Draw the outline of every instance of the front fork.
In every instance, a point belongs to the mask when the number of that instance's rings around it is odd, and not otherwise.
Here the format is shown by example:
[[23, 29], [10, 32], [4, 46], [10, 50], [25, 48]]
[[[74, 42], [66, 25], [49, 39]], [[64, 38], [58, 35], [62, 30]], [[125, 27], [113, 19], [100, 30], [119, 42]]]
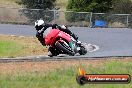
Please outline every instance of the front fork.
[[76, 54], [78, 52], [77, 47], [77, 45], [75, 41], [71, 40], [69, 43], [70, 46], [73, 52], [74, 51]]

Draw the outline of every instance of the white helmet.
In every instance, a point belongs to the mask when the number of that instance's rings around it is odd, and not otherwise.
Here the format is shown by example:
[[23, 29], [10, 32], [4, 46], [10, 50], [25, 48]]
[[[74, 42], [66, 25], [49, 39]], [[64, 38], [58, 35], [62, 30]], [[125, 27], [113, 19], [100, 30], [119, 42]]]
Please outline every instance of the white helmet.
[[38, 26], [40, 26], [44, 24], [45, 22], [42, 20], [37, 20], [35, 23], [35, 27]]

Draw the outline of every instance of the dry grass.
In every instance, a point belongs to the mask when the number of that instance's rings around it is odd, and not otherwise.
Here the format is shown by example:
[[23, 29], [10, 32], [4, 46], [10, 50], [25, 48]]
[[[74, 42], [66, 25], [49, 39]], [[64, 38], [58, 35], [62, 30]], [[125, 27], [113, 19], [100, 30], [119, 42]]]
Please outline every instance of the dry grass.
[[[17, 36], [5, 35], [0, 35], [0, 40], [3, 41], [1, 40], [6, 41], [12, 41], [17, 42], [24, 46], [22, 51], [20, 52], [18, 53], [20, 53], [19, 56], [25, 56], [40, 55], [46, 55], [47, 53], [47, 48], [41, 45], [37, 39], [38, 38], [24, 37]], [[10, 56], [5, 56], [8, 57]]]
[[58, 8], [59, 7], [61, 10], [66, 10], [66, 5], [67, 7], [68, 0], [56, 0], [56, 4]]
[[122, 28], [126, 27], [126, 25], [122, 23], [118, 22], [112, 22], [114, 23], [110, 23], [109, 26], [109, 27], [113, 27]]
[[[19, 9], [9, 9], [12, 8], [19, 8], [23, 7], [19, 5], [15, 2], [19, 0], [1, 0], [0, 3], [0, 7], [9, 7], [7, 8], [0, 8], [0, 22], [5, 23], [21, 23], [19, 24], [27, 23], [28, 19], [26, 16], [22, 15], [20, 15], [21, 13], [20, 14]], [[68, 0], [56, 0], [56, 7], [59, 8], [61, 9], [59, 10], [66, 10], [66, 6], [68, 2]], [[58, 23], [60, 23], [66, 20], [64, 19], [59, 19], [62, 21]], [[62, 17], [60, 18], [65, 18], [64, 15], [64, 13], [62, 13]]]
[[[132, 75], [132, 70], [131, 72], [132, 63], [131, 65], [132, 58], [126, 59], [128, 58], [120, 59], [116, 59], [118, 60], [111, 58], [108, 60], [72, 60], [66, 61], [68, 60], [58, 61], [53, 61], [35, 62], [22, 62], [16, 63], [18, 62], [12, 63], [0, 63], [0, 88], [80, 88], [80, 87], [76, 82], [76, 76], [78, 72], [78, 68], [80, 67], [84, 67], [84, 70], [85, 68], [87, 74], [128, 74]], [[123, 85], [117, 84], [88, 84], [83, 86], [83, 88], [119, 88], [131, 88], [132, 86], [132, 84], [130, 83], [128, 84], [121, 84]]]
[[62, 69], [70, 67], [81, 67], [85, 66], [86, 68], [91, 67], [91, 66], [96, 68], [97, 67], [104, 67], [102, 66], [109, 62], [113, 61], [127, 63], [132, 61], [132, 58], [125, 58], [123, 59], [116, 59], [100, 60], [71, 60], [67, 61], [69, 60], [59, 61], [52, 61], [36, 62], [20, 62], [16, 63], [18, 62], [12, 63], [0, 63], [0, 74], [11, 74], [26, 73], [44, 73], [52, 71], [56, 69], [61, 69], [62, 67]]
[[[0, 0], [0, 7], [8, 7], [19, 8], [23, 6], [18, 5], [16, 2], [20, 0]], [[66, 6], [68, 2], [68, 0], [56, 0], [56, 6], [60, 8], [61, 10], [65, 10], [66, 8]]]
[[0, 0], [0, 7], [8, 7], [17, 8], [22, 7], [15, 2], [18, 0]]

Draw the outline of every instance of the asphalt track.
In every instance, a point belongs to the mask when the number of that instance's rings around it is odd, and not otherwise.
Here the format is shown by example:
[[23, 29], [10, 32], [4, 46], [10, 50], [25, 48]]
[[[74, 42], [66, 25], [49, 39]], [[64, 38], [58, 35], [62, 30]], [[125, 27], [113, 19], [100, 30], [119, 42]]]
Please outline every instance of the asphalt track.
[[[103, 29], [98, 28], [94, 28], [80, 27], [70, 27], [69, 29], [74, 32], [74, 33], [78, 35], [80, 41], [84, 42], [88, 44], [89, 43], [97, 45], [101, 48], [100, 49], [94, 52], [90, 52], [88, 53], [84, 56], [74, 56], [74, 58], [78, 58], [83, 57], [83, 58], [88, 57], [112, 57], [110, 56], [115, 57], [121, 56], [120, 57], [128, 56], [132, 56], [132, 29], [124, 28], [101, 28]], [[19, 35], [17, 36], [35, 36], [36, 31], [35, 30], [34, 26], [22, 25], [18, 25], [4, 24], [0, 24], [0, 34]], [[70, 58], [69, 56], [68, 58]]]

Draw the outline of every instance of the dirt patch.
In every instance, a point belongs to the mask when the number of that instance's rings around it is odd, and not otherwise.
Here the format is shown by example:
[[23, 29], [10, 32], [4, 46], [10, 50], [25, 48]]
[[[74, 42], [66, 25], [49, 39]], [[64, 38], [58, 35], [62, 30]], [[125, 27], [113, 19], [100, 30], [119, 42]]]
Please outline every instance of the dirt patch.
[[40, 72], [44, 73], [55, 70], [56, 69], [61, 69], [74, 66], [78, 68], [79, 67], [87, 66], [98, 67], [100, 66], [101, 67], [106, 63], [114, 60], [118, 62], [120, 61], [121, 62], [128, 63], [126, 62], [131, 62], [132, 60], [132, 58], [125, 58], [123, 59], [115, 59], [99, 60], [72, 60], [56, 61], [52, 61], [36, 62], [23, 62], [7, 63], [0, 63], [0, 74], [8, 74], [23, 73], [35, 73], [33, 72], [38, 73], [42, 73]]

